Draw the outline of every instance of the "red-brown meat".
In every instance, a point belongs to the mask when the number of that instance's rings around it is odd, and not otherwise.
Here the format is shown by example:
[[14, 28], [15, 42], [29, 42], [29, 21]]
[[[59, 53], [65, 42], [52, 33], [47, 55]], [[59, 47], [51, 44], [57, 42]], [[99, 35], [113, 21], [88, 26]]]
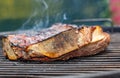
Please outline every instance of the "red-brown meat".
[[6, 56], [11, 60], [16, 60], [20, 59], [29, 60], [48, 61], [61, 60], [67, 60], [67, 59], [75, 57], [92, 55], [96, 54], [104, 50], [108, 45], [110, 41], [110, 35], [107, 33], [103, 32], [101, 27], [100, 26], [86, 27], [86, 26], [79, 28], [75, 26], [71, 25], [63, 24], [56, 24], [51, 27], [45, 30], [41, 31], [36, 34], [29, 36], [31, 35], [23, 34], [13, 35], [9, 35], [5, 38], [2, 39], [3, 45], [3, 51], [5, 55]]

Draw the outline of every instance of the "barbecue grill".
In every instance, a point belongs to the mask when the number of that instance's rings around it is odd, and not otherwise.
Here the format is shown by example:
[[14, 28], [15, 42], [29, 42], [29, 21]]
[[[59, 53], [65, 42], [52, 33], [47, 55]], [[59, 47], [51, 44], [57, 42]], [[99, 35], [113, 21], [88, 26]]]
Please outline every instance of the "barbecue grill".
[[[46, 62], [28, 61], [10, 61], [3, 56], [2, 51], [1, 44], [1, 40], [0, 43], [0, 78], [2, 77], [13, 78], [19, 77], [19, 78], [23, 77], [28, 78], [45, 77], [54, 78], [54, 77], [61, 78], [65, 78], [67, 77], [72, 78], [76, 78], [80, 77], [85, 78], [89, 77], [90, 78], [96, 78], [94, 77], [100, 78], [104, 78], [108, 77], [111, 78], [116, 77], [116, 78], [120, 77], [120, 42], [120, 28], [118, 27], [103, 27], [104, 31], [106, 31], [110, 33], [111, 35], [111, 42], [107, 49], [103, 52], [93, 56], [85, 57], [79, 57], [67, 60], [68, 61], [62, 61]], [[16, 33], [14, 32], [1, 32], [0, 35], [4, 35], [12, 33]], [[78, 22], [80, 22], [79, 20]]]

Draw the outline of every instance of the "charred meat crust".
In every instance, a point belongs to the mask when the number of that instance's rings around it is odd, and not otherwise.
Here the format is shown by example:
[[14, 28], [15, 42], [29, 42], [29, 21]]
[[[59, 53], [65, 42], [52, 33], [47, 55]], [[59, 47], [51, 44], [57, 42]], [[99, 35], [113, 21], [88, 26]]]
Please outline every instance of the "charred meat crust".
[[104, 33], [106, 37], [106, 38], [96, 42], [86, 45], [77, 50], [70, 52], [61, 56], [57, 58], [50, 58], [45, 56], [41, 57], [36, 57], [38, 58], [34, 57], [29, 59], [30, 60], [34, 60], [35, 61], [36, 60], [44, 62], [47, 61], [45, 62], [49, 61], [62, 60], [69, 60], [67, 59], [76, 57], [85, 56], [89, 56], [94, 55], [105, 50], [105, 48], [109, 45], [110, 39], [110, 38], [109, 34], [105, 33]]
[[[103, 32], [101, 27], [98, 26], [86, 27], [85, 26], [81, 28], [74, 27], [68, 26], [70, 25], [65, 25], [65, 27], [63, 26], [62, 28], [54, 26], [50, 28], [53, 29], [57, 30], [58, 28], [63, 30], [61, 32], [59, 29], [59, 33], [55, 34], [50, 37], [46, 38], [48, 39], [43, 39], [42, 41], [38, 41], [35, 43], [30, 44], [23, 47], [22, 47], [19, 45], [14, 45], [14, 41], [12, 42], [11, 43], [11, 39], [17, 36], [12, 36], [12, 38], [10, 38], [6, 37], [2, 38], [3, 45], [3, 49], [4, 55], [10, 59], [11, 60], [16, 60], [20, 59], [27, 60], [44, 61], [42, 62], [47, 61], [62, 60], [66, 60], [70, 58], [83, 56], [87, 56], [96, 54], [104, 50], [108, 45], [110, 41], [110, 35], [107, 33]], [[66, 28], [67, 26], [67, 30]], [[22, 41], [22, 38], [21, 39]], [[15, 42], [16, 44], [16, 41]]]

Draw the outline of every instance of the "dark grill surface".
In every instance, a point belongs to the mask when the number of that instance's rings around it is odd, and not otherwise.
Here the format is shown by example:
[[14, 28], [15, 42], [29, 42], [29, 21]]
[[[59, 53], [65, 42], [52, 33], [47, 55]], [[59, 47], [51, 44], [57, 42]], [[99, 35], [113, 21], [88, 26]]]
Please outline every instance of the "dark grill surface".
[[99, 75], [99, 77], [103, 75], [117, 73], [115, 72], [119, 73], [120, 69], [120, 35], [119, 33], [115, 33], [110, 35], [112, 40], [108, 48], [103, 52], [99, 54], [93, 56], [85, 57], [74, 58], [66, 61], [61, 61], [49, 62], [41, 63], [43, 62], [19, 61], [10, 61], [3, 56], [2, 54], [2, 50], [0, 50], [0, 78], [3, 77], [30, 77], [28, 78], [35, 77], [66, 77], [64, 78], [69, 77], [69, 78], [78, 77], [94, 77]]

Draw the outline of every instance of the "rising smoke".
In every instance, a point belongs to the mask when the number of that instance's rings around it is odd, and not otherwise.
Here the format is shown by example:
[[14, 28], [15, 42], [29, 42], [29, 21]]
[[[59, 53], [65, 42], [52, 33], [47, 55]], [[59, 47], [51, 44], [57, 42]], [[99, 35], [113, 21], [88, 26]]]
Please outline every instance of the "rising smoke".
[[33, 6], [32, 10], [33, 8], [31, 15], [30, 13], [30, 17], [26, 20], [24, 24], [23, 24], [21, 29], [33, 29], [34, 30], [46, 27], [47, 25], [48, 27], [49, 21], [49, 14], [47, 10], [48, 10], [48, 5], [45, 0], [33, 0], [33, 5], [31, 6]]
[[28, 29], [26, 30], [30, 29], [29, 30], [31, 29], [36, 31], [37, 30], [38, 30], [49, 27], [50, 26], [54, 23], [62, 22], [64, 22], [62, 21], [67, 19], [66, 14], [66, 12], [65, 14], [62, 8], [63, 2], [63, 0], [59, 1], [61, 0], [32, 0], [33, 4], [31, 5], [32, 7], [32, 11], [29, 17], [22, 26], [20, 30], [24, 30]]
[[98, 22], [93, 23], [92, 21], [92, 23], [82, 22], [74, 23], [73, 21], [77, 19], [79, 20], [80, 19], [85, 19], [98, 18], [102, 18], [107, 17], [105, 12], [107, 12], [107, 7], [106, 9], [107, 4], [106, 0], [29, 0], [32, 1], [32, 10], [30, 14], [28, 19], [27, 19], [23, 25], [20, 30], [23, 29], [21, 30], [31, 29], [37, 31], [35, 30], [40, 30], [51, 26], [52, 24], [59, 23], [68, 23], [82, 25], [82, 24], [91, 25], [98, 24], [96, 25], [103, 24], [99, 22], [97, 23]]

